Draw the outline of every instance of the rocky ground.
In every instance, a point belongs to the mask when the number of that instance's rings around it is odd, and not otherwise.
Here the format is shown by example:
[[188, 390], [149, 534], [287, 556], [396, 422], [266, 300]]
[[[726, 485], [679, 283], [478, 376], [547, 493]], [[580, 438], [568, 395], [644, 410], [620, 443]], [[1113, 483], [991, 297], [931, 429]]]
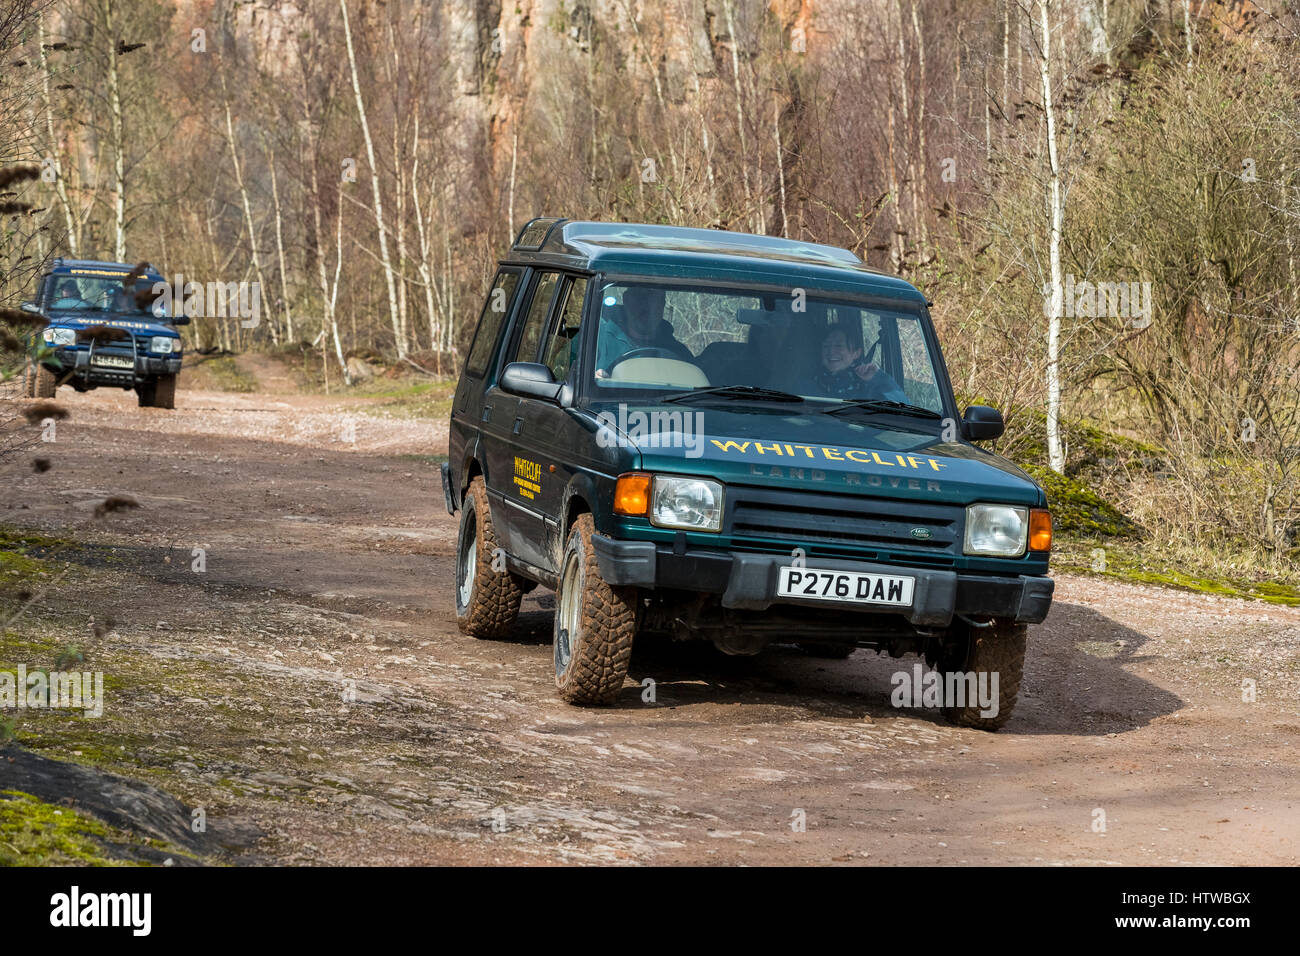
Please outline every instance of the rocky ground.
[[[0, 567], [0, 612], [9, 623], [0, 647], [0, 668], [49, 666], [70, 650], [106, 676], [103, 717], [22, 710], [12, 720], [30, 775], [32, 753], [122, 775], [149, 787], [142, 814], [202, 814], [215, 838], [181, 847], [198, 859], [296, 864], [458, 863], [1295, 864], [1300, 856], [1300, 654], [1300, 610], [1119, 583], [1099, 577], [1060, 577], [1052, 615], [1031, 633], [1024, 688], [1014, 718], [998, 735], [951, 727], [933, 712], [892, 708], [890, 675], [913, 664], [859, 651], [846, 661], [817, 660], [783, 648], [752, 658], [726, 658], [708, 647], [646, 643], [635, 651], [630, 682], [612, 709], [573, 709], [554, 698], [550, 662], [551, 594], [533, 591], [510, 640], [478, 642], [457, 632], [452, 593], [455, 522], [443, 508], [437, 465], [446, 449], [446, 421], [389, 417], [374, 401], [294, 394], [286, 380], [262, 378], [262, 390], [247, 394], [181, 389], [175, 411], [140, 409], [128, 392], [59, 393], [71, 417], [57, 424], [56, 440], [3, 467], [0, 524], [48, 535], [32, 562]], [[0, 753], [0, 790], [17, 788], [19, 761]], [[96, 505], [116, 494], [139, 504], [96, 518]], [[66, 786], [63, 801], [93, 813], [97, 805]], [[155, 819], [153, 831], [164, 840], [177, 821]], [[643, 701], [641, 681], [655, 680], [655, 701]], [[28, 468], [37, 455], [52, 463], [44, 474]], [[1256, 700], [1242, 702], [1245, 681], [1255, 681]]]

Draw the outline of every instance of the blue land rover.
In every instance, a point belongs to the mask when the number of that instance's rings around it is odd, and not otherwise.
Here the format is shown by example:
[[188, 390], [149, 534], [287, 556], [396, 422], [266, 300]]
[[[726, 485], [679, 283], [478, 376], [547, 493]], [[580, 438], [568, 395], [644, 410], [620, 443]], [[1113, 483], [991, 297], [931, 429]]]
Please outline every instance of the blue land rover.
[[25, 393], [30, 397], [54, 397], [58, 386], [66, 384], [81, 392], [107, 386], [135, 390], [141, 407], [174, 408], [175, 389], [182, 362], [181, 338], [176, 326], [190, 322], [186, 315], [169, 315], [155, 305], [155, 285], [166, 281], [158, 271], [125, 263], [87, 260], [56, 259], [50, 269], [39, 278], [34, 299], [23, 304], [22, 309], [45, 316], [49, 321], [33, 344], [25, 375]]

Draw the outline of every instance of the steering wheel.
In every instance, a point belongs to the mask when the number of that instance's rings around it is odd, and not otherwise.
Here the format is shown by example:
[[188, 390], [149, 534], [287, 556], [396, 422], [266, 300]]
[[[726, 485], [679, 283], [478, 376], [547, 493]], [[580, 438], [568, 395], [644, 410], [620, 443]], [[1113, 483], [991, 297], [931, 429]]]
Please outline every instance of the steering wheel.
[[679, 353], [672, 350], [660, 347], [645, 347], [632, 350], [622, 355], [611, 364], [608, 369], [611, 373], [614, 368], [623, 362], [637, 358], [666, 358], [680, 361], [684, 361]]

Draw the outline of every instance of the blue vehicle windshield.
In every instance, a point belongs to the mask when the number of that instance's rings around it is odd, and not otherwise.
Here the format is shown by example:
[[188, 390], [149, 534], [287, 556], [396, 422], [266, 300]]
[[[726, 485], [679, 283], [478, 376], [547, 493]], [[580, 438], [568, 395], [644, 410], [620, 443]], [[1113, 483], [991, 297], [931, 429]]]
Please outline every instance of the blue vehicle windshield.
[[153, 296], [138, 302], [135, 294], [124, 287], [120, 278], [76, 275], [54, 275], [49, 278], [53, 286], [46, 304], [49, 310], [149, 314]]

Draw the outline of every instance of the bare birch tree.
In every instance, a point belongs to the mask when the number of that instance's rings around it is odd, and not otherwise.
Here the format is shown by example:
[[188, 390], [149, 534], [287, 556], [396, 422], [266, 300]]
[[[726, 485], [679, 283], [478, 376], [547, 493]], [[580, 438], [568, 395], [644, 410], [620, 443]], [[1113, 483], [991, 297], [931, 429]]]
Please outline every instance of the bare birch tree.
[[408, 345], [401, 325], [393, 267], [389, 252], [382, 198], [379, 169], [362, 91], [346, 0], [340, 0], [346, 48], [360, 127], [365, 145], [371, 180], [373, 203], [373, 211], [378, 237], [381, 266], [383, 270], [396, 351], [399, 358], [406, 358]]

